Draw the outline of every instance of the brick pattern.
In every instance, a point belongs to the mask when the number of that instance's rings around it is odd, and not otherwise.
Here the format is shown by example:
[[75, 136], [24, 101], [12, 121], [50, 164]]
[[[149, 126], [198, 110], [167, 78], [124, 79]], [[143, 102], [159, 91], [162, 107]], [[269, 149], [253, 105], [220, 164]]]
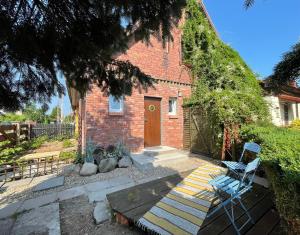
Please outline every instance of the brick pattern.
[[[182, 107], [183, 99], [190, 96], [191, 92], [191, 85], [178, 84], [181, 83], [191, 84], [191, 77], [186, 67], [181, 64], [181, 54], [180, 29], [174, 29], [172, 33], [174, 41], [169, 43], [163, 48], [162, 43], [154, 37], [151, 38], [149, 45], [139, 42], [131, 45], [126, 54], [119, 55], [117, 59], [128, 60], [138, 66], [141, 70], [155, 78], [164, 80], [175, 81], [173, 82], [167, 82], [161, 81], [156, 84], [154, 88], [148, 88], [146, 91], [135, 88], [131, 97], [125, 97], [124, 104], [124, 113], [110, 114], [108, 110], [108, 98], [98, 87], [94, 86], [86, 96], [86, 139], [91, 139], [101, 145], [106, 146], [110, 144], [114, 144], [121, 140], [133, 151], [141, 151], [144, 147], [144, 96], [161, 97], [161, 136], [162, 143], [160, 144], [179, 148], [183, 148], [183, 112]], [[168, 102], [170, 97], [177, 97], [180, 92], [183, 95], [177, 99], [177, 114], [175, 117], [168, 114]]]

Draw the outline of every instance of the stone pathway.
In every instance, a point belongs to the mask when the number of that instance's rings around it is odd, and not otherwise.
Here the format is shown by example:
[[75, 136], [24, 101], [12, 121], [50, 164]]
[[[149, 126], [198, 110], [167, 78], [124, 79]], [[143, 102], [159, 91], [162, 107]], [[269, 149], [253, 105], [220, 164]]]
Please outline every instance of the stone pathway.
[[37, 234], [60, 235], [60, 226], [59, 207], [59, 203], [52, 203], [52, 204], [44, 206], [38, 208], [24, 213], [18, 216], [15, 222], [11, 231], [11, 234], [18, 235]]
[[[97, 202], [93, 213], [95, 221], [98, 224], [109, 219], [110, 217], [109, 208], [106, 201], [106, 194], [124, 189], [136, 185], [136, 184], [130, 177], [118, 177], [105, 181], [95, 182], [61, 191], [30, 199], [10, 204], [0, 209], [0, 226], [5, 229], [1, 230], [0, 234], [21, 234], [23, 235], [35, 233], [42, 234], [54, 234], [52, 235], [60, 234], [59, 225], [59, 202], [65, 200], [84, 195], [88, 197], [90, 203]], [[16, 222], [12, 219], [17, 217]]]
[[42, 182], [36, 186], [35, 187], [33, 190], [34, 191], [39, 191], [53, 188], [61, 186], [64, 184], [64, 178], [66, 177], [62, 176], [58, 176], [60, 177], [54, 177], [50, 178], [45, 181]]
[[[86, 197], [93, 210], [94, 223], [98, 224], [102, 223], [111, 217], [109, 207], [106, 200], [106, 196], [107, 194], [137, 185], [163, 177], [174, 174], [178, 172], [174, 166], [174, 170], [161, 171], [161, 174], [151, 174], [152, 170], [143, 174], [144, 177], [133, 178], [132, 175], [123, 175], [108, 179], [84, 184], [70, 188], [56, 187], [62, 191], [43, 190], [61, 185], [63, 185], [64, 177], [57, 177], [49, 176], [35, 185], [34, 191], [39, 191], [47, 193], [30, 199], [25, 198], [13, 203], [5, 205], [0, 205], [0, 224], [1, 230], [0, 234], [8, 234], [12, 231], [16, 234], [60, 234], [60, 225], [55, 222], [60, 217], [58, 208], [60, 204], [66, 202], [70, 199], [75, 200], [81, 196]], [[204, 163], [203, 159], [198, 161], [186, 162], [186, 165], [191, 169], [197, 167]], [[24, 219], [28, 217], [28, 222], [26, 226], [25, 225]], [[53, 229], [51, 224], [56, 224], [55, 226], [58, 230]], [[190, 170], [185, 167], [181, 171]], [[39, 222], [39, 220], [46, 221], [43, 223]], [[160, 172], [159, 168], [155, 171]], [[32, 226], [39, 224], [41, 226]], [[20, 229], [25, 226], [26, 229]], [[3, 231], [8, 231], [8, 233], [3, 232]], [[45, 210], [49, 212], [47, 214]]]

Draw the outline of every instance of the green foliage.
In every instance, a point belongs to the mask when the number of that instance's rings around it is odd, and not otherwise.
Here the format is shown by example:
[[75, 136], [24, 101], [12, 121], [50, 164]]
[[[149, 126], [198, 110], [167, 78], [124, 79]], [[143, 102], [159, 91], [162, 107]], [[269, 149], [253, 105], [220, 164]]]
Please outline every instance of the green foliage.
[[289, 128], [296, 129], [300, 130], [300, 119], [297, 119], [293, 120], [290, 126], [291, 127]]
[[26, 121], [27, 117], [26, 116], [22, 114], [20, 115], [21, 114], [10, 113], [6, 113], [2, 115], [0, 115], [0, 122], [21, 122]]
[[[12, 147], [7, 147], [3, 149], [2, 150], [0, 145], [0, 164], [9, 162], [13, 161], [17, 159], [23, 154], [30, 150], [32, 150], [40, 147], [44, 142], [48, 140], [48, 138], [44, 136], [27, 141], [25, 141], [19, 144]], [[5, 141], [6, 143], [7, 145], [7, 141]]]
[[84, 162], [84, 157], [80, 152], [76, 152], [76, 154], [74, 162], [76, 164], [83, 164]]
[[60, 117], [61, 113], [61, 111], [60, 107], [56, 106], [52, 109], [52, 110], [49, 116], [50, 121], [53, 122], [57, 121], [57, 117]]
[[286, 128], [281, 128], [270, 125], [249, 125], [247, 126], [243, 126], [241, 132], [242, 139], [245, 141], [254, 141], [258, 143], [262, 146], [262, 150], [260, 157], [275, 194], [277, 208], [282, 216], [287, 220], [300, 219], [300, 159], [299, 155], [300, 151], [300, 131]]
[[74, 146], [74, 145], [70, 139], [66, 139], [64, 140], [63, 141], [63, 147], [66, 148]]
[[60, 160], [66, 160], [73, 159], [74, 161], [74, 163], [77, 159], [77, 152], [75, 151], [69, 151], [67, 152], [60, 152], [59, 157]]
[[35, 121], [39, 123], [49, 123], [48, 116], [46, 113], [48, 109], [47, 105], [42, 105], [42, 107], [41, 108], [37, 108], [37, 107], [35, 104], [31, 103], [26, 105], [22, 113], [22, 114], [11, 113], [7, 113], [3, 115], [0, 115], [0, 122], [23, 122], [28, 120], [33, 121]]
[[48, 109], [48, 107], [47, 105], [43, 105], [41, 108], [37, 108], [35, 104], [33, 103], [27, 104], [24, 110], [23, 113], [27, 120], [35, 121], [39, 123], [48, 123], [48, 117], [46, 113]]
[[93, 141], [89, 138], [86, 144], [86, 151], [85, 162], [95, 163], [94, 162], [94, 151], [96, 150], [97, 146]]
[[135, 40], [149, 41], [150, 35], [158, 31], [163, 43], [170, 37], [171, 27], [178, 22], [185, 4], [184, 0], [123, 1], [117, 0], [104, 1], [100, 0], [82, 1], [78, 0], [66, 1], [49, 1], [15, 0], [13, 1], [0, 1], [1, 17], [0, 50], [0, 109], [16, 110], [26, 102], [33, 99], [42, 102], [50, 100], [51, 96], [64, 93], [64, 88], [57, 76], [59, 72], [65, 75], [68, 85], [74, 86], [83, 95], [89, 88], [92, 82], [116, 96], [130, 95], [134, 86], [138, 84], [144, 88], [152, 84], [154, 80], [129, 61], [120, 61], [113, 56], [117, 53], [124, 52], [128, 49], [128, 42]]
[[74, 123], [74, 116], [72, 114], [68, 114], [70, 115], [65, 116], [63, 120], [63, 123]]
[[183, 51], [185, 63], [191, 65], [194, 77], [198, 78], [195, 82], [195, 87], [191, 99], [186, 102], [185, 105], [196, 106], [200, 107], [216, 125], [239, 123], [261, 119], [265, 119], [268, 115], [268, 110], [266, 102], [262, 99], [262, 91], [254, 74], [241, 58], [238, 53], [229, 46], [223, 43], [218, 37], [210, 25], [204, 13], [200, 8], [196, 0], [188, 0], [186, 12], [187, 18], [183, 27]]
[[274, 85], [278, 87], [278, 86], [282, 85], [287, 84], [292, 81], [296, 81], [299, 80], [300, 74], [300, 41], [294, 45], [291, 50], [284, 54], [284, 55], [281, 61], [275, 66], [273, 74], [270, 77], [273, 84]]

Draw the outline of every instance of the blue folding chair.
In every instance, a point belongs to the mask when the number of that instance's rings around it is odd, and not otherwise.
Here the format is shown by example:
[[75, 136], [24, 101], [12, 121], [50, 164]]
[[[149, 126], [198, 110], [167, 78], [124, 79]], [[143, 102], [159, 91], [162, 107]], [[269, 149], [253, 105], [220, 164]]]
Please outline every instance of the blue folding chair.
[[[249, 213], [244, 205], [241, 200], [241, 196], [247, 192], [252, 188], [253, 180], [257, 169], [259, 165], [260, 159], [256, 157], [256, 159], [247, 164], [243, 176], [239, 180], [230, 177], [226, 175], [221, 175], [210, 181], [209, 184], [212, 185], [217, 197], [218, 197], [221, 202], [214, 210], [207, 215], [209, 217], [222, 208], [224, 209], [235, 229], [237, 234], [240, 235], [240, 231], [251, 221], [254, 225], [254, 221], [251, 217]], [[248, 217], [248, 219], [243, 225], [238, 228], [235, 222], [234, 210], [233, 205], [238, 205], [238, 202], [241, 206], [241, 207], [245, 212]], [[231, 210], [226, 208], [227, 204], [231, 204]]]
[[246, 165], [242, 162], [245, 151], [249, 151], [253, 152], [257, 155], [260, 153], [261, 149], [261, 147], [257, 144], [253, 142], [247, 142], [246, 144], [245, 142], [242, 153], [238, 162], [232, 161], [222, 161], [223, 164], [228, 168], [230, 172], [232, 172], [238, 176], [239, 176], [239, 173], [244, 171], [246, 167]]

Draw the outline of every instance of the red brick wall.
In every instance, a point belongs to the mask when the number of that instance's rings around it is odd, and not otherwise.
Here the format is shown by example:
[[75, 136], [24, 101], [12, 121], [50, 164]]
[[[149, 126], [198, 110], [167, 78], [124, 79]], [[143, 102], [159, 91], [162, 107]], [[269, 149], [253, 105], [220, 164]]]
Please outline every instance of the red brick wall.
[[[126, 54], [117, 56], [119, 59], [130, 60], [133, 64], [138, 66], [141, 70], [155, 78], [160, 79], [173, 81], [175, 82], [160, 82], [153, 88], [149, 88], [147, 92], [135, 89], [131, 97], [125, 97], [124, 106], [124, 113], [117, 115], [108, 114], [108, 98], [101, 92], [99, 88], [95, 87], [86, 95], [86, 130], [87, 140], [90, 138], [99, 144], [104, 145], [114, 144], [121, 139], [133, 151], [139, 151], [144, 148], [144, 96], [157, 97], [161, 97], [161, 127], [162, 145], [173, 146], [171, 147], [182, 148], [183, 144], [183, 124], [182, 105], [184, 97], [189, 97], [191, 93], [191, 86], [182, 84], [183, 83], [191, 84], [191, 80], [188, 71], [185, 66], [181, 65], [181, 60], [180, 29], [173, 29], [174, 42], [168, 43], [167, 48], [163, 48], [162, 43], [152, 36], [148, 46], [140, 42], [133, 44]], [[178, 109], [175, 117], [168, 115], [168, 105], [169, 97], [177, 97], [179, 92], [183, 95], [177, 99], [177, 105]]]

